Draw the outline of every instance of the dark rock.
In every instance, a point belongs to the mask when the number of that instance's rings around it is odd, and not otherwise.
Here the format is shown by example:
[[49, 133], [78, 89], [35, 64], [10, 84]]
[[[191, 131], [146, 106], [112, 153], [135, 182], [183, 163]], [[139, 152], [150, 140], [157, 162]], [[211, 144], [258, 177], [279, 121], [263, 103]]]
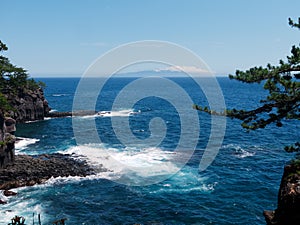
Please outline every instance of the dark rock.
[[7, 202], [5, 201], [0, 199], [0, 204], [7, 204]]
[[81, 110], [83, 111], [69, 112], [49, 112], [47, 115], [47, 117], [57, 118], [62, 117], [79, 116], [95, 115], [96, 113], [96, 111], [92, 110]]
[[34, 156], [22, 155], [16, 155], [15, 160], [13, 164], [9, 164], [5, 169], [0, 170], [0, 190], [7, 190], [23, 186], [30, 186], [43, 183], [47, 180], [52, 177], [56, 177], [79, 176], [84, 177], [95, 173], [93, 169], [87, 165], [85, 161], [81, 161], [73, 158], [69, 155], [55, 154], [45, 154], [41, 155]]
[[13, 118], [18, 122], [22, 122], [39, 120], [43, 120], [45, 116], [49, 113], [51, 109], [50, 108], [47, 101], [45, 99], [43, 91], [41, 88], [39, 88], [35, 90], [29, 90], [25, 89], [20, 91], [17, 95], [12, 92], [9, 92], [5, 94], [5, 95], [8, 100], [10, 104], [10, 105], [15, 109], [8, 112], [12, 118]]
[[285, 167], [281, 182], [278, 195], [278, 200], [277, 209], [274, 211], [264, 211], [265, 218], [268, 225], [293, 225], [300, 224], [300, 162], [296, 160], [285, 166]]
[[4, 190], [3, 193], [3, 195], [8, 197], [9, 196], [13, 196], [17, 195], [17, 193], [9, 190]]

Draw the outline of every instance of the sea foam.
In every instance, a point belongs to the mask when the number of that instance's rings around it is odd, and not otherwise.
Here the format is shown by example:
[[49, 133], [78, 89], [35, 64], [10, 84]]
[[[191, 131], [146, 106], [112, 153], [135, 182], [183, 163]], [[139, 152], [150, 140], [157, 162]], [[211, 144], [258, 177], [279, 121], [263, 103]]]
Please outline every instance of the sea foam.
[[31, 138], [18, 137], [16, 142], [15, 145], [16, 153], [17, 153], [25, 149], [30, 145], [34, 144], [39, 141], [40, 141], [39, 139]]
[[[114, 180], [126, 177], [129, 179], [133, 179], [135, 182], [139, 182], [138, 179], [161, 176], [168, 176], [173, 174], [180, 170], [180, 168], [176, 163], [176, 158], [180, 156], [174, 152], [163, 150], [159, 148], [144, 148], [140, 147], [120, 149], [114, 148], [106, 148], [103, 144], [97, 145], [92, 144], [86, 145], [75, 146], [59, 153], [70, 154], [77, 158], [79, 157], [87, 161], [89, 165], [97, 169], [105, 168], [108, 172], [105, 174], [105, 178]], [[103, 172], [101, 171], [99, 175], [102, 177]]]

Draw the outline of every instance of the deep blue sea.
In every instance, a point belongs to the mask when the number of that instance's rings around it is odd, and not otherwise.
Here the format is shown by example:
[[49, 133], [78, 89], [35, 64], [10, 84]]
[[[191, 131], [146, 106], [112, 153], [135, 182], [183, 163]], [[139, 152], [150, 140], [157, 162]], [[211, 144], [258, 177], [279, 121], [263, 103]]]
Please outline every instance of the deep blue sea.
[[[46, 184], [16, 189], [18, 196], [8, 198], [8, 204], [1, 206], [0, 224], [7, 224], [14, 215], [24, 216], [29, 224], [33, 224], [33, 213], [41, 215], [42, 224], [51, 224], [55, 219], [67, 218], [66, 224], [204, 224], [264, 224], [263, 209], [276, 209], [278, 189], [284, 165], [294, 156], [282, 150], [284, 146], [299, 138], [299, 122], [285, 120], [282, 129], [272, 125], [262, 130], [248, 132], [242, 129], [238, 120], [227, 119], [226, 130], [223, 142], [216, 157], [206, 170], [199, 172], [199, 163], [208, 143], [211, 130], [211, 115], [196, 111], [199, 121], [190, 119], [189, 115], [194, 113], [191, 105], [180, 112], [171, 103], [156, 95], [140, 99], [131, 107], [112, 108], [114, 100], [121, 90], [137, 78], [118, 77], [108, 81], [98, 97], [94, 108], [101, 113], [90, 116], [79, 116], [75, 118], [82, 126], [80, 135], [86, 142], [79, 144], [74, 136], [72, 117], [59, 118], [17, 125], [17, 136], [25, 138], [15, 146], [18, 154], [29, 154], [56, 153], [71, 154], [76, 158], [83, 158], [96, 169], [102, 167], [108, 170], [85, 178], [74, 177], [50, 179]], [[223, 93], [227, 108], [249, 108], [259, 106], [258, 101], [267, 94], [263, 89], [261, 84], [246, 84], [231, 80], [225, 77], [219, 77], [218, 81]], [[45, 95], [52, 109], [59, 111], [71, 111], [76, 88], [80, 78], [39, 78], [46, 83]], [[195, 151], [184, 167], [180, 167], [173, 159], [176, 154], [174, 150], [184, 132], [194, 142], [193, 126], [201, 125], [196, 140]], [[183, 88], [196, 104], [207, 105], [207, 100], [199, 87], [190, 78], [169, 78]], [[155, 130], [149, 122], [154, 118], [160, 118], [160, 122], [164, 121], [165, 135], [159, 144], [153, 146], [147, 139], [157, 137], [150, 132]], [[116, 134], [117, 130], [123, 128], [128, 123], [133, 137], [127, 139], [129, 145], [122, 143]], [[89, 124], [94, 124], [102, 143], [95, 142], [89, 129]], [[160, 86], [150, 83], [141, 89], [157, 91]], [[132, 89], [127, 95], [136, 96], [144, 91]], [[119, 127], [114, 127], [112, 119], [121, 120]], [[87, 88], [84, 94], [88, 96], [94, 94]], [[181, 129], [185, 122], [188, 130]], [[128, 170], [129, 166], [139, 170]], [[123, 136], [129, 135], [125, 129]], [[189, 119], [181, 120], [182, 115]], [[141, 141], [136, 143], [134, 137]]]

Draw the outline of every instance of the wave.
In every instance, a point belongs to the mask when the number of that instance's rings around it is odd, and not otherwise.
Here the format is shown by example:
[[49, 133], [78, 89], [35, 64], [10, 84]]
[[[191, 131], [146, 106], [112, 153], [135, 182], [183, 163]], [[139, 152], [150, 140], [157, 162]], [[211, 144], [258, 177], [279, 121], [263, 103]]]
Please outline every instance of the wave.
[[17, 153], [25, 149], [30, 145], [35, 144], [35, 143], [40, 141], [39, 139], [31, 138], [17, 137], [17, 140], [15, 144], [16, 153]]
[[44, 117], [44, 119], [43, 120], [39, 120], [27, 121], [24, 123], [33, 123], [40, 122], [45, 120], [49, 120], [53, 118], [49, 117]]
[[141, 113], [141, 110], [135, 111], [131, 109], [126, 110], [112, 111], [100, 111], [93, 115], [90, 115], [82, 116], [82, 118], [87, 118], [104, 117], [126, 117], [136, 115]]
[[140, 111], [138, 112], [136, 112], [130, 109], [131, 110], [127, 110], [113, 111], [101, 111], [96, 114], [103, 117], [111, 117], [118, 116], [116, 117], [129, 116], [134, 115], [140, 113]]
[[[88, 164], [96, 170], [99, 169], [97, 174], [84, 177], [64, 177], [52, 178], [47, 181], [47, 185], [54, 185], [69, 182], [76, 182], [83, 180], [105, 179], [132, 186], [142, 186], [146, 185], [144, 182], [151, 180], [154, 185], [144, 187], [149, 193], [158, 194], [163, 192], [170, 193], [178, 193], [195, 192], [212, 193], [217, 184], [216, 180], [208, 177], [201, 176], [198, 171], [198, 167], [185, 166], [181, 168], [175, 159], [183, 157], [177, 153], [157, 148], [150, 148], [134, 147], [122, 149], [107, 147], [103, 144], [98, 145], [92, 144], [84, 145], [74, 146], [58, 153], [71, 155], [73, 158], [85, 160]], [[102, 169], [106, 169], [105, 173]]]
[[200, 176], [197, 169], [196, 168], [188, 167], [187, 166], [173, 176], [168, 180], [167, 181], [160, 184], [155, 187], [151, 187], [150, 193], [154, 194], [171, 193], [179, 193], [177, 194], [184, 193], [195, 192], [210, 193], [214, 191], [216, 186], [217, 186], [218, 182], [216, 182], [214, 178], [206, 176]]
[[30, 193], [20, 193], [25, 188], [20, 188], [12, 190], [17, 190], [19, 197], [6, 197], [7, 204], [1, 206], [0, 217], [0, 224], [8, 224], [15, 215], [23, 216], [29, 224], [29, 222], [33, 217], [33, 211], [35, 214], [35, 219], [37, 222], [37, 214], [45, 215], [44, 210], [41, 204], [41, 203], [38, 202], [29, 197]]
[[60, 97], [65, 96], [69, 96], [71, 94], [52, 94], [53, 97]]
[[247, 147], [246, 149], [243, 147], [239, 145], [235, 144], [230, 144], [222, 146], [223, 149], [228, 149], [232, 151], [234, 156], [241, 159], [254, 156], [256, 153], [255, 151], [261, 148], [257, 146]]
[[138, 148], [140, 147], [123, 149], [111, 148], [107, 148], [103, 145], [96, 145], [91, 144], [87, 145], [74, 146], [64, 151], [58, 152], [64, 154], [70, 154], [77, 158], [79, 157], [85, 160], [91, 166], [100, 171], [103, 171], [103, 168], [108, 171], [104, 174], [101, 172], [98, 176], [113, 180], [122, 180], [123, 182], [127, 179], [137, 183], [142, 180], [149, 177], [153, 178], [163, 176], [170, 176], [177, 172], [180, 168], [176, 164], [176, 158], [180, 158], [180, 156], [173, 152], [169, 151], [165, 151], [159, 148]]

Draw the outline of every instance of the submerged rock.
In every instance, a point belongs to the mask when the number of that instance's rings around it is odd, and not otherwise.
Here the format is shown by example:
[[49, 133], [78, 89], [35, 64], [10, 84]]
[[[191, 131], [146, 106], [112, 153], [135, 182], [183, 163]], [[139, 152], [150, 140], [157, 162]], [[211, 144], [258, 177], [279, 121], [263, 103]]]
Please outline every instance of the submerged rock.
[[297, 160], [285, 166], [284, 171], [281, 182], [278, 195], [278, 200], [277, 209], [274, 211], [264, 211], [265, 218], [268, 225], [295, 225], [300, 224], [300, 160]]
[[13, 196], [17, 195], [17, 193], [9, 190], [4, 190], [3, 193], [4, 196], [8, 197], [9, 196]]

